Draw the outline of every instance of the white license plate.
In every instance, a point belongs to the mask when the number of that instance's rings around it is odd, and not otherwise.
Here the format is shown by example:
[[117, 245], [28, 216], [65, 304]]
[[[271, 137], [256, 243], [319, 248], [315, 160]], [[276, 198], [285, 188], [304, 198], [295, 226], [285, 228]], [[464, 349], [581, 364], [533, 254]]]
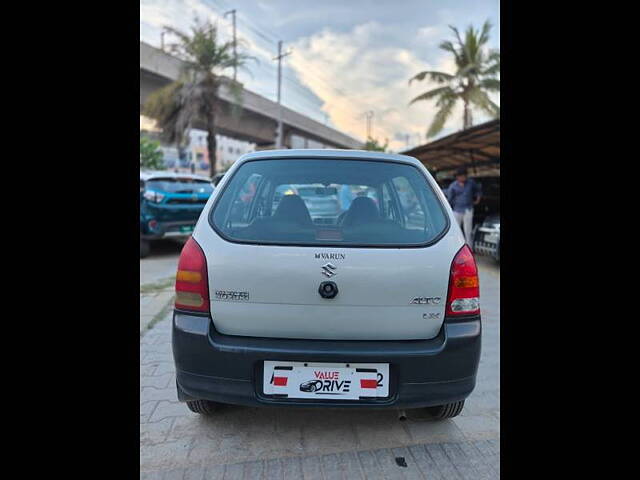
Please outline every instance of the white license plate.
[[384, 398], [389, 396], [389, 364], [292, 362], [286, 361], [264, 361], [263, 392], [267, 395], [286, 395], [286, 398], [307, 399], [357, 400], [364, 398]]

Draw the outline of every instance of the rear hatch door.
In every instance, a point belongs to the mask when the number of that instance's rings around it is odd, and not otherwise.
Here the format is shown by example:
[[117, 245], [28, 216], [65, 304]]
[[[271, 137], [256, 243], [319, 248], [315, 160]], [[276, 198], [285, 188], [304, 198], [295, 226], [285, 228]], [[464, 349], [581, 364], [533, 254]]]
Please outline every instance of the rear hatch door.
[[[208, 265], [212, 317], [216, 328], [223, 334], [283, 338], [370, 340], [428, 339], [437, 335], [443, 322], [451, 261], [460, 245], [455, 246], [449, 241], [442, 241], [430, 247], [421, 249], [314, 249], [303, 247], [279, 247], [230, 244], [211, 237], [204, 244]], [[333, 281], [338, 289], [337, 297], [330, 299], [323, 298], [319, 292], [320, 284]]]

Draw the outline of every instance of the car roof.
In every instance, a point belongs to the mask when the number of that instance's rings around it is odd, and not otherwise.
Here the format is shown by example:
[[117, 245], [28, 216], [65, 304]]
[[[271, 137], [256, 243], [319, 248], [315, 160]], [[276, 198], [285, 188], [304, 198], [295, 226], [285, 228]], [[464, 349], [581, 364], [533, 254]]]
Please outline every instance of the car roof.
[[155, 178], [185, 178], [205, 181], [209, 182], [212, 180], [206, 176], [188, 173], [178, 173], [170, 171], [157, 171], [147, 170], [145, 171], [140, 171], [140, 180], [145, 180], [143, 181], [151, 180]]
[[423, 164], [414, 157], [392, 153], [378, 152], [363, 150], [337, 149], [284, 149], [282, 150], [266, 150], [249, 153], [241, 156], [235, 163], [240, 163], [251, 160], [272, 159], [297, 159], [304, 158], [327, 159], [364, 159], [378, 161], [394, 161], [412, 164], [418, 166]]

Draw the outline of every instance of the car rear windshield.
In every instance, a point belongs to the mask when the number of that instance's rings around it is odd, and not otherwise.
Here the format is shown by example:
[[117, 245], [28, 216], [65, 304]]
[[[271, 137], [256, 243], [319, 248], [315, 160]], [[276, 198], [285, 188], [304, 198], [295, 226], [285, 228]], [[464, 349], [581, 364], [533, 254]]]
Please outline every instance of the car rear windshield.
[[402, 163], [360, 160], [275, 159], [247, 161], [235, 172], [215, 204], [210, 219], [215, 230], [228, 240], [247, 243], [293, 245], [398, 246], [422, 245], [434, 241], [447, 227], [447, 218], [441, 204], [424, 176], [416, 167]]
[[198, 193], [205, 193], [209, 194], [213, 191], [213, 187], [210, 181], [188, 178], [155, 178], [147, 181], [146, 186], [148, 190], [158, 191], [172, 193], [185, 193], [189, 194]]

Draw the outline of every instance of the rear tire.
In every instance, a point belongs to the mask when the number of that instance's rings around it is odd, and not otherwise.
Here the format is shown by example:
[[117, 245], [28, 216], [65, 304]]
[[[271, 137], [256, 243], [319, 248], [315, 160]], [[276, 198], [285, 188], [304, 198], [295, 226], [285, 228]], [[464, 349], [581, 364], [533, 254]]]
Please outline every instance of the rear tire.
[[187, 401], [186, 404], [190, 411], [203, 415], [211, 415], [217, 411], [220, 405], [212, 401], [204, 400], [196, 400], [194, 401]]
[[140, 258], [144, 258], [148, 256], [150, 252], [150, 244], [148, 240], [143, 240], [145, 239], [140, 238]]
[[431, 407], [427, 407], [427, 411], [437, 420], [441, 420], [455, 417], [460, 414], [463, 408], [464, 404], [464, 400], [462, 401], [456, 402], [438, 406]]

